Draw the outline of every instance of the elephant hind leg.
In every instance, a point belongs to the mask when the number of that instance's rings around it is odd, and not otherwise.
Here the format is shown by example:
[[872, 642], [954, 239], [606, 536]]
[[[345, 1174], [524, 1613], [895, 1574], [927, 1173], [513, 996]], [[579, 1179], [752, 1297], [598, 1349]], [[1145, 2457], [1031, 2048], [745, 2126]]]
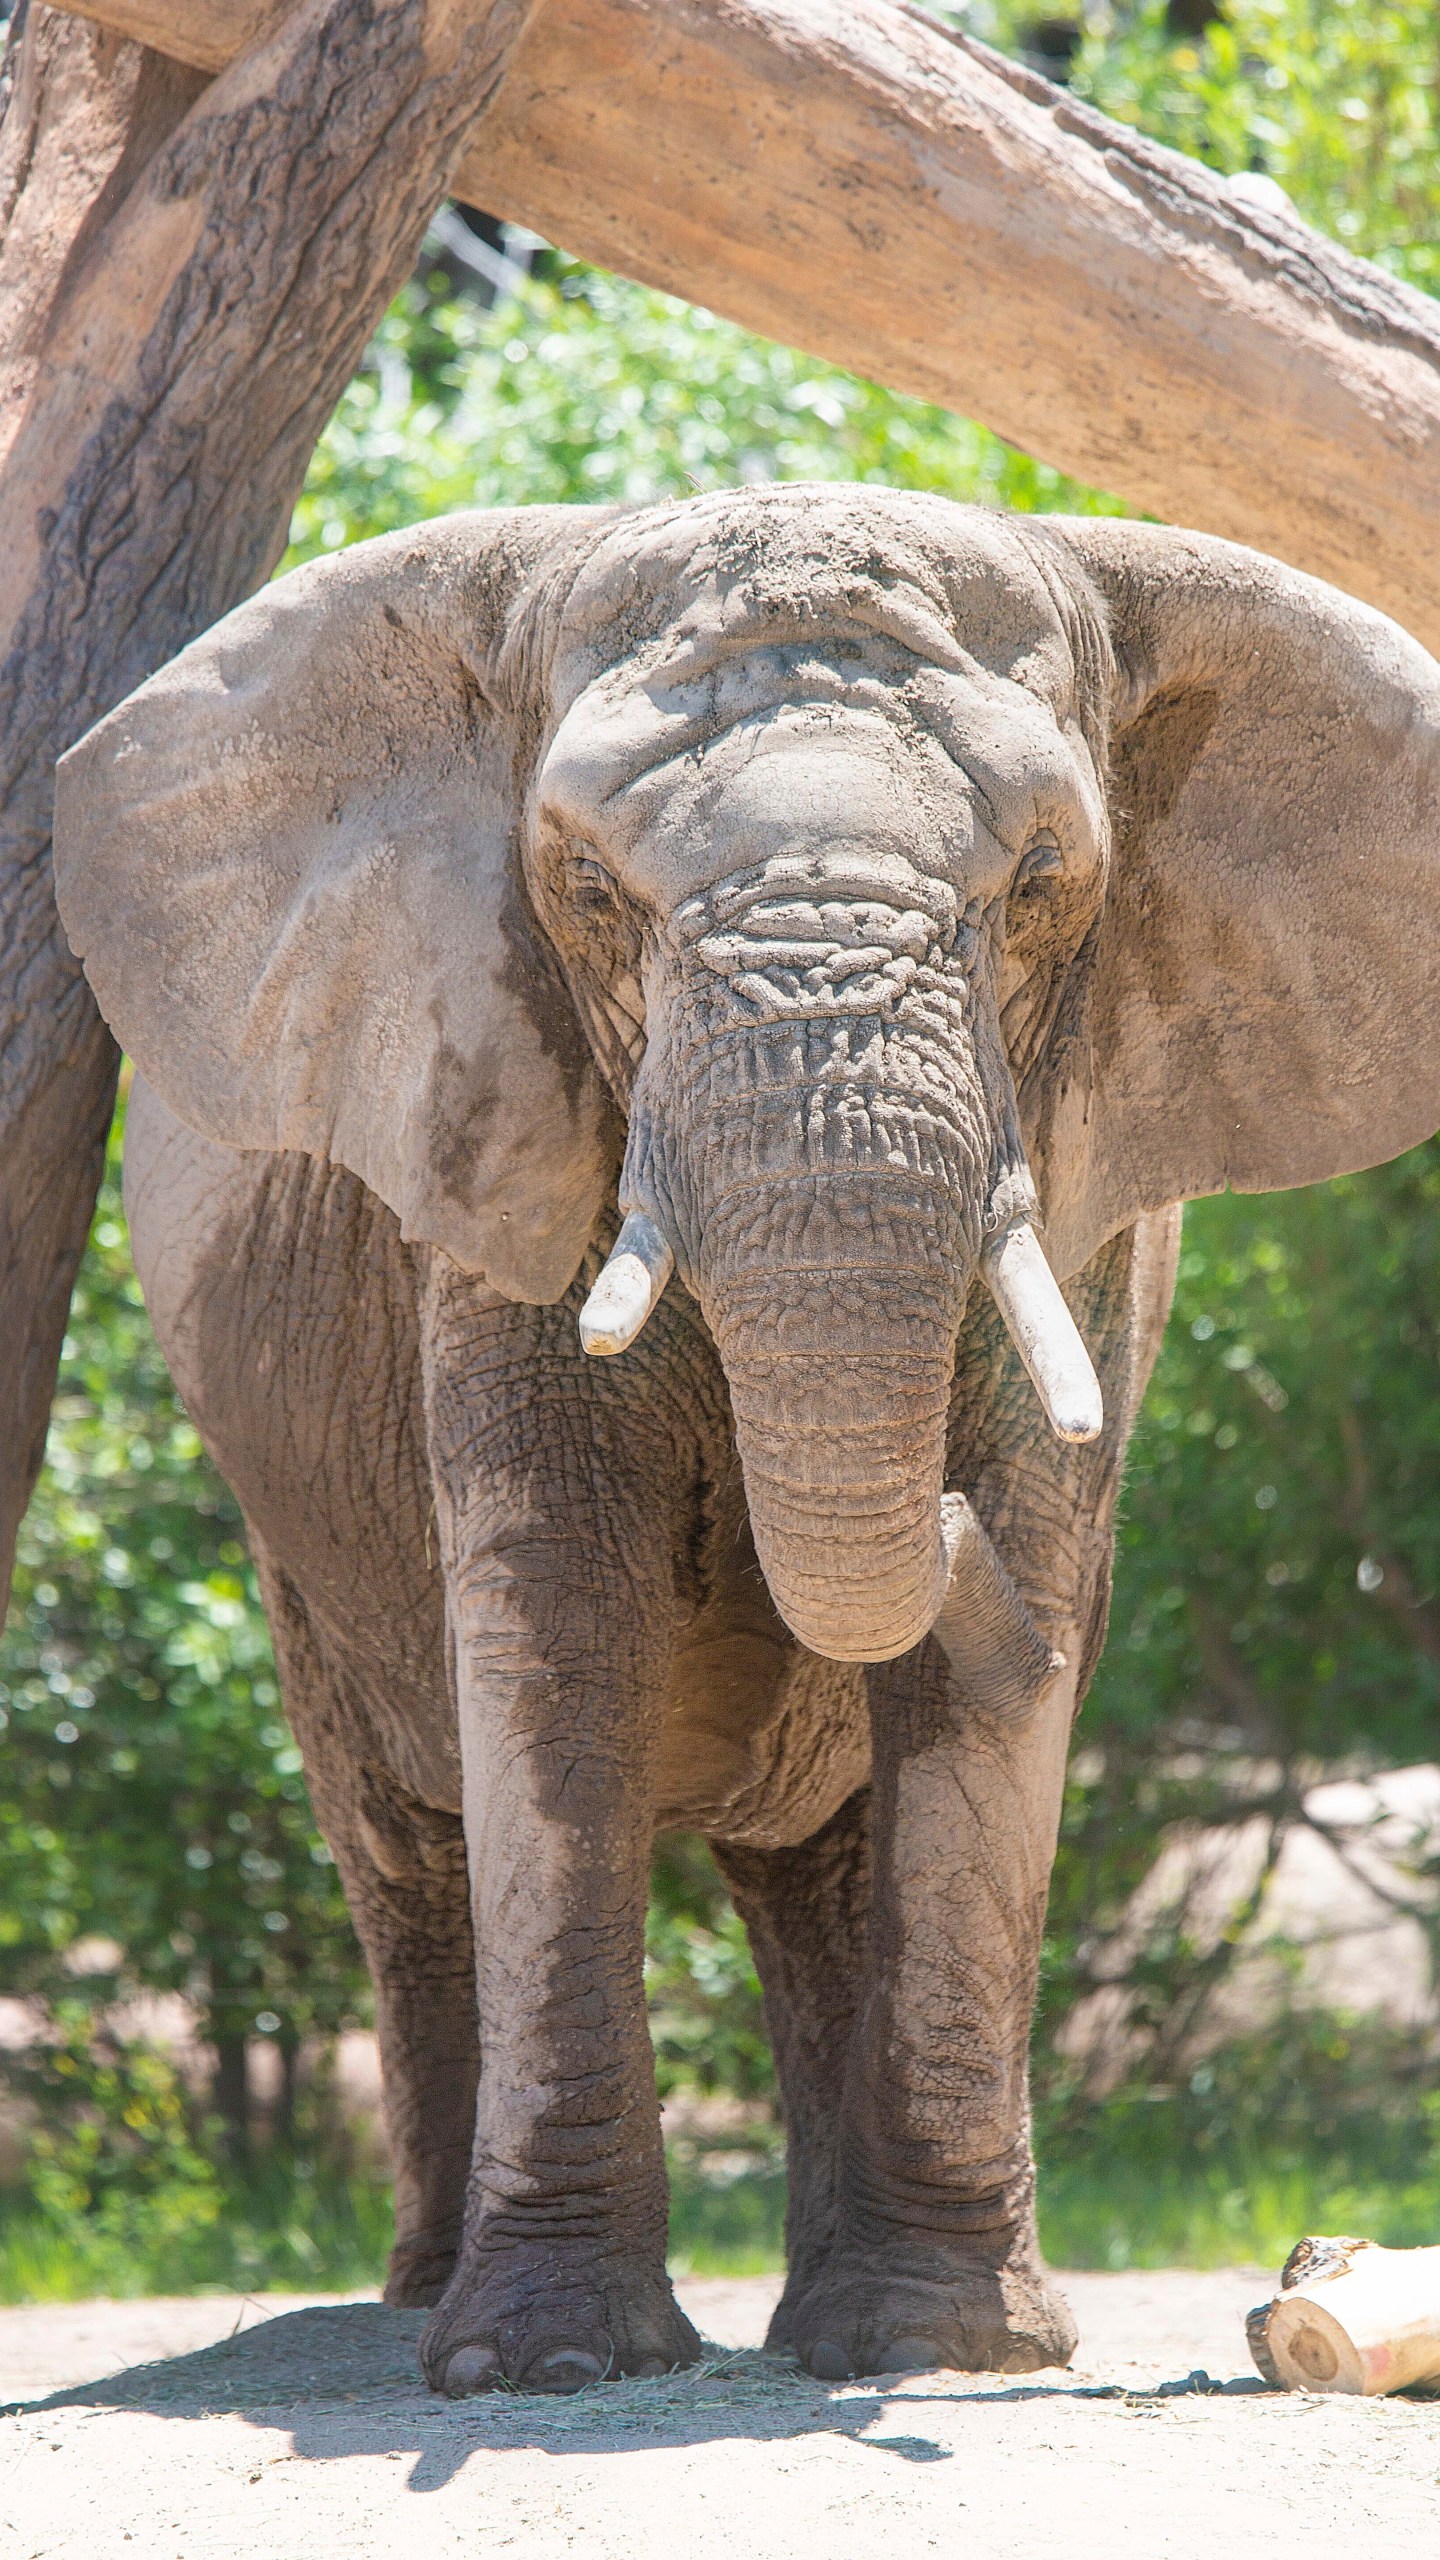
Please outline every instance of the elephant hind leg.
[[460, 2239], [480, 2065], [468, 1879], [461, 1818], [427, 1805], [364, 1759], [367, 1720], [352, 1710], [346, 1668], [315, 1627], [298, 1588], [255, 1544], [286, 1710], [301, 1751], [316, 1817], [335, 1858], [352, 1920], [374, 1984], [387, 2127], [394, 2175], [396, 2231], [385, 2287], [387, 2303], [428, 2308], [438, 2300], [453, 2272]]
[[776, 2062], [787, 2141], [786, 2287], [766, 2341], [774, 2349], [791, 2345], [790, 2311], [827, 2261], [836, 2231], [837, 2133], [869, 1920], [871, 1875], [870, 1792], [862, 1787], [814, 1836], [797, 1846], [768, 1850], [712, 1840], [712, 1852], [746, 1927], [762, 1986], [765, 2020]]

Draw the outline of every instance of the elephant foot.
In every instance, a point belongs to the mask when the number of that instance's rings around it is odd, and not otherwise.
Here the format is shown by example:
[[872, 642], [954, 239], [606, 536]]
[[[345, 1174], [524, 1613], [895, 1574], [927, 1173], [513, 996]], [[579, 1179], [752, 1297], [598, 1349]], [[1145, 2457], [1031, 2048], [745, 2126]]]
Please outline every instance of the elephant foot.
[[856, 2377], [938, 2369], [1020, 2373], [1069, 2364], [1078, 2335], [1068, 2304], [1046, 2275], [1033, 2248], [1017, 2249], [1005, 2264], [963, 2258], [949, 2251], [911, 2249], [903, 2251], [833, 2252], [825, 2269], [806, 2289], [778, 2305], [766, 2347], [792, 2351], [817, 2379], [836, 2382]]
[[456, 2398], [504, 2386], [528, 2392], [570, 2393], [619, 2376], [656, 2376], [698, 2360], [700, 2338], [675, 2303], [664, 2268], [638, 2256], [606, 2255], [547, 2242], [513, 2243], [464, 2252], [420, 2340], [419, 2362], [430, 2388]]

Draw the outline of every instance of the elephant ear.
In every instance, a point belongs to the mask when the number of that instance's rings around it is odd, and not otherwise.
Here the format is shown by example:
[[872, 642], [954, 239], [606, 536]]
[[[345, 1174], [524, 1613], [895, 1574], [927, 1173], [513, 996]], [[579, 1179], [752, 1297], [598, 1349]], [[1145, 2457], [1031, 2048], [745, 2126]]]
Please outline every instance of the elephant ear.
[[533, 922], [520, 874], [519, 800], [541, 715], [526, 699], [537, 605], [595, 540], [597, 512], [547, 508], [458, 518], [377, 541], [288, 575], [218, 624], [92, 730], [58, 768], [56, 881], [62, 917], [108, 1022], [160, 1096], [197, 1132], [243, 1149], [303, 1150], [350, 1169], [396, 1212], [406, 1239], [435, 1244], [509, 1297], [543, 1304], [564, 1293], [617, 1168], [620, 1133], [554, 960]]
[[1103, 914], [1069, 979], [1049, 1049], [1021, 1098], [1055, 1267], [1069, 1271], [1144, 1210], [1229, 1187], [1246, 1193], [1306, 1184], [1390, 1158], [1440, 1125], [1440, 665], [1383, 615], [1264, 556], [1217, 540], [1135, 522], [1048, 520], [1042, 540], [1084, 566], [1106, 610], [1119, 672], [1111, 737], [1112, 871]]

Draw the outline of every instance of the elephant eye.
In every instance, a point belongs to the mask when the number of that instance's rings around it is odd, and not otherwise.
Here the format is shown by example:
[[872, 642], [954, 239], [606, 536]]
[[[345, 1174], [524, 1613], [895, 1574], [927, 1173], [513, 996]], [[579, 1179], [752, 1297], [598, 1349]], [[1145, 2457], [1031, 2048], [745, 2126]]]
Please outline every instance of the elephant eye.
[[1023, 890], [1038, 882], [1056, 877], [1063, 871], [1063, 856], [1057, 839], [1049, 830], [1041, 830], [1034, 838], [1021, 859], [1016, 871], [1013, 884], [1016, 890]]
[[614, 907], [618, 898], [617, 886], [612, 877], [599, 862], [587, 857], [579, 857], [572, 860], [568, 868], [568, 886], [572, 903], [583, 912], [595, 914]]

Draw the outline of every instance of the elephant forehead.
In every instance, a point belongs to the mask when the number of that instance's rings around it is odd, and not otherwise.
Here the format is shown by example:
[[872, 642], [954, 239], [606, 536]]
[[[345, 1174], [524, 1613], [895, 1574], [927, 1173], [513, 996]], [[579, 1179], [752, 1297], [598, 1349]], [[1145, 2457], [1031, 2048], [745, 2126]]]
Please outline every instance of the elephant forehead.
[[601, 830], [617, 847], [643, 839], [658, 848], [663, 838], [699, 826], [717, 841], [736, 834], [757, 845], [787, 842], [796, 832], [823, 838], [839, 829], [916, 849], [968, 843], [978, 830], [1003, 842], [1032, 823], [1037, 802], [1049, 806], [1065, 788], [1067, 751], [1052, 722], [1021, 696], [1007, 721], [1005, 705], [953, 705], [948, 723], [852, 703], [829, 709], [793, 700], [738, 720], [698, 754], [674, 753], [646, 764], [633, 778], [612, 790], [605, 804]]
[[1000, 518], [927, 493], [793, 484], [765, 489], [721, 492], [626, 519], [591, 555], [567, 600], [554, 668], [555, 696], [561, 708], [596, 681], [680, 687], [702, 683], [728, 661], [765, 649], [806, 648], [856, 660], [899, 653], [920, 664], [1024, 676], [1038, 690], [1064, 689], [1071, 678], [1070, 652], [1056, 598], [1026, 547]]
[[885, 719], [853, 713], [821, 723], [796, 706], [771, 718], [730, 729], [704, 757], [671, 759], [612, 796], [603, 833], [626, 875], [663, 902], [697, 885], [697, 875], [722, 876], [737, 862], [752, 863], [845, 841], [933, 870], [973, 838], [974, 816], [968, 796], [957, 792], [955, 768], [931, 740], [910, 741]]

